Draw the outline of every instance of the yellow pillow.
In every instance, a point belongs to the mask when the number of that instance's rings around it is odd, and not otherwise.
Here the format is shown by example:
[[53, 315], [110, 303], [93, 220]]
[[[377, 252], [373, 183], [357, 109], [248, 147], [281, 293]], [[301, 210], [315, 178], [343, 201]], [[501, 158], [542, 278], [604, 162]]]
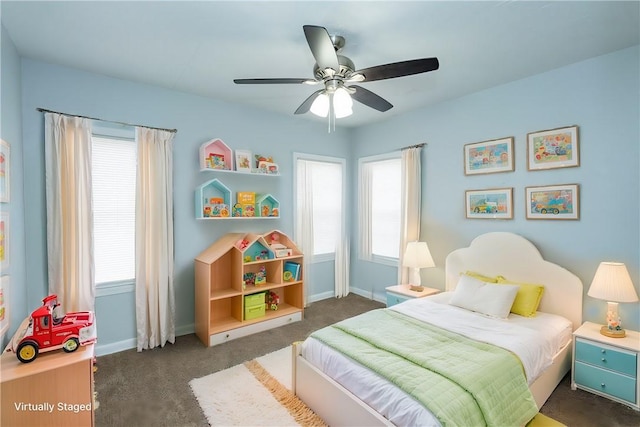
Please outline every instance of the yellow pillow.
[[520, 283], [516, 282], [511, 282], [501, 276], [498, 276], [497, 281], [498, 284], [514, 284], [520, 286], [513, 304], [510, 311], [515, 314], [527, 317], [531, 317], [535, 316], [538, 307], [542, 298], [544, 291], [544, 286], [535, 284]]
[[[498, 283], [498, 279], [494, 277], [490, 277], [471, 271], [467, 271], [463, 274], [477, 279], [484, 282], [493, 283]], [[502, 276], [497, 276], [500, 277]]]

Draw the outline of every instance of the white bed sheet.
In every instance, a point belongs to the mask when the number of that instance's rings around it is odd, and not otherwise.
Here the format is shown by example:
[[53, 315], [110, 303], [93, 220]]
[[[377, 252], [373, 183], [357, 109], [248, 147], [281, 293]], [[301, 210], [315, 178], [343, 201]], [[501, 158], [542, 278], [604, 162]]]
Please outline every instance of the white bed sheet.
[[[533, 377], [527, 377], [529, 385], [550, 365], [555, 355], [571, 340], [572, 326], [570, 321], [560, 316], [539, 312], [533, 319], [511, 314], [507, 320], [494, 319], [446, 304], [452, 293], [446, 292], [427, 298], [413, 299], [390, 308], [428, 322], [484, 342], [487, 336], [498, 336], [497, 341], [507, 344], [507, 349], [528, 360], [523, 366], [529, 365]], [[429, 410], [403, 391], [363, 366], [311, 337], [304, 341], [302, 349], [303, 357], [350, 391], [394, 424], [401, 426], [417, 425], [424, 426], [440, 426], [439, 421]], [[464, 319], [455, 326], [445, 319], [447, 315]], [[488, 339], [492, 344], [503, 346], [494, 339]], [[496, 326], [506, 332], [495, 333]], [[538, 345], [530, 345], [530, 341], [538, 342]]]

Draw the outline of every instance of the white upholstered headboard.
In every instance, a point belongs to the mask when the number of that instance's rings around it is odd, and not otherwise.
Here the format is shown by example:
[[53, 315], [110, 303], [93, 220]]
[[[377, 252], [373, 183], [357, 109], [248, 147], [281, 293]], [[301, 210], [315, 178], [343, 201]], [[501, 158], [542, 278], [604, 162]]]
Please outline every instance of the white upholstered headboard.
[[455, 289], [461, 273], [472, 271], [488, 276], [495, 276], [500, 275], [509, 280], [528, 283], [543, 284], [545, 288], [539, 311], [561, 315], [572, 321], [574, 330], [582, 324], [583, 286], [581, 280], [575, 275], [559, 265], [544, 260], [538, 250], [530, 241], [519, 235], [507, 232], [491, 232], [476, 237], [468, 247], [452, 251], [446, 258], [446, 265], [445, 269], [446, 279], [445, 287], [448, 292]]

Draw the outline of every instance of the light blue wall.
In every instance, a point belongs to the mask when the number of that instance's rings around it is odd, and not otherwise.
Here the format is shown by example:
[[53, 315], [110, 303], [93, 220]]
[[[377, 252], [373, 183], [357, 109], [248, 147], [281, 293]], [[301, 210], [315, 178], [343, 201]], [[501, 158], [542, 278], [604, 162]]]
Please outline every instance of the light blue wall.
[[4, 347], [15, 330], [24, 318], [28, 291], [25, 279], [24, 208], [23, 187], [21, 97], [21, 70], [20, 59], [14, 44], [3, 25], [1, 27], [0, 39], [1, 43], [0, 124], [0, 137], [10, 144], [11, 154], [10, 189], [11, 201], [7, 204], [1, 204], [2, 211], [8, 211], [10, 216], [9, 253], [10, 265], [6, 271], [2, 271], [2, 275], [8, 274], [10, 278], [10, 288], [4, 291], [9, 321], [9, 330], [0, 344]]
[[[525, 236], [537, 246], [544, 257], [567, 268], [582, 279], [584, 286], [584, 319], [600, 323], [604, 322], [606, 304], [586, 295], [597, 266], [602, 260], [624, 261], [640, 295], [639, 166], [640, 162], [639, 97], [640, 89], [639, 50], [637, 46], [417, 111], [379, 124], [358, 129], [354, 134], [354, 163], [359, 157], [396, 150], [404, 146], [425, 142], [429, 143], [423, 151], [423, 194], [421, 239], [428, 242], [437, 268], [422, 270], [423, 282], [444, 289], [444, 259], [450, 251], [468, 244], [477, 235], [492, 231], [509, 231]], [[578, 124], [580, 136], [580, 167], [528, 172], [526, 165], [526, 136], [529, 132]], [[580, 183], [580, 221], [525, 220], [524, 187], [566, 183]], [[463, 170], [463, 145], [508, 136], [515, 137], [515, 172], [465, 177]], [[469, 220], [464, 216], [464, 192], [469, 189], [514, 187], [514, 220]], [[352, 252], [353, 284], [380, 299], [384, 297], [384, 287], [396, 281], [396, 268], [385, 267], [358, 260], [355, 248]], [[622, 318], [628, 328], [640, 330], [640, 304], [620, 304]], [[357, 239], [354, 228], [352, 238]]]
[[[599, 262], [606, 259], [625, 261], [637, 288], [639, 284], [639, 105], [639, 49], [632, 48], [478, 93], [363, 128], [327, 134], [324, 125], [293, 116], [281, 116], [207, 98], [111, 78], [26, 59], [19, 59], [3, 28], [2, 55], [2, 137], [12, 141], [14, 164], [12, 187], [12, 282], [22, 285], [10, 300], [14, 328], [46, 293], [46, 247], [43, 142], [43, 116], [38, 107], [110, 120], [177, 129], [174, 153], [174, 183], [177, 328], [179, 334], [193, 331], [193, 257], [224, 233], [231, 231], [265, 231], [275, 228], [292, 234], [292, 153], [296, 151], [347, 158], [349, 163], [350, 199], [354, 201], [357, 157], [387, 152], [420, 142], [429, 143], [423, 152], [423, 203], [422, 238], [428, 241], [438, 268], [423, 271], [423, 281], [442, 289], [444, 258], [452, 249], [467, 245], [472, 238], [487, 231], [504, 230], [516, 232], [534, 241], [544, 256], [576, 273], [585, 284], [585, 319], [600, 322], [604, 317], [604, 303], [586, 296], [586, 291]], [[216, 175], [234, 190], [270, 191], [281, 201], [281, 220], [195, 221], [194, 216], [194, 188]], [[283, 177], [253, 181], [250, 177], [199, 172], [197, 153], [201, 143], [218, 136], [232, 147], [275, 156]], [[527, 173], [525, 163], [526, 132], [573, 124], [580, 126], [581, 167]], [[524, 186], [578, 182], [581, 186], [581, 217], [579, 221], [525, 221], [523, 196]], [[133, 293], [99, 296], [96, 303], [101, 353], [132, 347], [136, 337]], [[515, 136], [516, 172], [465, 177], [462, 168], [462, 145], [505, 136]], [[509, 186], [515, 189], [515, 219], [509, 221], [465, 220], [463, 210], [464, 190]], [[396, 269], [358, 261], [354, 244], [352, 252], [352, 285], [357, 293], [383, 300], [385, 286], [396, 282]], [[333, 287], [333, 267], [329, 262], [317, 265], [309, 295], [331, 295]], [[628, 328], [640, 329], [638, 304], [623, 304], [621, 310]], [[357, 224], [355, 209], [350, 214], [350, 224]], [[352, 242], [358, 241], [353, 226]]]
[[[207, 98], [111, 78], [26, 59], [22, 59], [22, 111], [24, 150], [29, 154], [25, 161], [25, 188], [26, 250], [29, 255], [28, 285], [30, 289], [28, 302], [30, 309], [36, 308], [47, 291], [43, 129], [43, 114], [35, 109], [40, 108], [110, 120], [178, 130], [174, 142], [174, 208], [176, 327], [178, 335], [192, 332], [194, 319], [194, 283], [193, 258], [225, 233], [241, 231], [267, 232], [275, 228], [293, 236], [292, 184], [293, 156], [294, 151], [350, 158], [349, 132], [344, 131], [328, 134], [324, 123], [311, 122], [298, 117], [270, 114]], [[215, 176], [233, 191], [253, 191], [273, 194], [281, 203], [281, 218], [277, 220], [195, 220], [194, 189]], [[233, 149], [249, 149], [255, 154], [271, 155], [279, 165], [281, 178], [267, 178], [199, 171], [198, 150], [201, 144], [217, 136]], [[100, 296], [96, 300], [99, 340], [98, 352], [103, 353], [135, 345], [135, 300], [131, 293]], [[333, 267], [325, 263], [315, 267], [314, 284], [308, 295], [333, 293]]]

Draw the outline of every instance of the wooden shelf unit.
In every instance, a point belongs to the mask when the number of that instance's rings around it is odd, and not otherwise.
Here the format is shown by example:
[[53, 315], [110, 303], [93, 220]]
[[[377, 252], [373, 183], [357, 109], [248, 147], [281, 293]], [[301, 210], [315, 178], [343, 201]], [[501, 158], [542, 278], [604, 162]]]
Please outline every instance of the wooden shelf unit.
[[[264, 234], [242, 233], [227, 233], [195, 258], [195, 333], [206, 346], [211, 346], [225, 341], [286, 324], [290, 322], [302, 320], [304, 306], [303, 255], [289, 237], [277, 230]], [[244, 319], [244, 296], [271, 290], [281, 298], [277, 310], [266, 309], [264, 316], [249, 320]], [[244, 273], [257, 273], [263, 266], [266, 272], [266, 283], [262, 285], [243, 285]], [[284, 264], [287, 260], [301, 265], [298, 280], [292, 281], [283, 281]], [[270, 240], [273, 235], [277, 235], [277, 242], [292, 250], [291, 256], [276, 258], [274, 252], [270, 250]], [[263, 247], [267, 252], [269, 258], [256, 260], [253, 256], [249, 262], [243, 259]], [[236, 244], [242, 240], [247, 240], [247, 246], [241, 250]]]

